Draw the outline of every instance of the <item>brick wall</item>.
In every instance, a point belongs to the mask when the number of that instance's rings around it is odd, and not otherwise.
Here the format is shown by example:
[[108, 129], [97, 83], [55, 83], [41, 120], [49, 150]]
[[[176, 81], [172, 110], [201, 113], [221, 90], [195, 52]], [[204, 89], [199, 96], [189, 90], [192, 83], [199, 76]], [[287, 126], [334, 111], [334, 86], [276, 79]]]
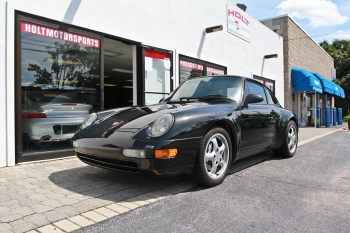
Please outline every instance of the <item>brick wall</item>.
[[284, 16], [278, 18], [262, 21], [263, 24], [273, 30], [283, 30], [282, 36], [284, 41], [283, 45], [284, 57], [284, 89], [285, 93], [284, 98], [284, 107], [288, 109], [292, 110], [292, 96], [293, 90], [291, 84], [291, 68], [294, 67], [301, 68], [312, 72], [316, 72], [330, 80], [332, 76], [331, 71], [334, 66], [334, 59], [326, 52], [302, 30], [289, 16]]

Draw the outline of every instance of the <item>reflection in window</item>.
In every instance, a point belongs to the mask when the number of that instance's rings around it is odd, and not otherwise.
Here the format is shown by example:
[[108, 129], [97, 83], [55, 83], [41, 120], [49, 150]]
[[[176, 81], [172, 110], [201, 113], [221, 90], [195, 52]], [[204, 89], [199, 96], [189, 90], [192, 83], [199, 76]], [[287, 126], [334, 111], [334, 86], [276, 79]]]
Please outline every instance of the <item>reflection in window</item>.
[[168, 94], [170, 93], [171, 89], [171, 70], [170, 72], [171, 64], [171, 57], [169, 53], [150, 50], [145, 50], [145, 105], [153, 104], [157, 103]]
[[247, 81], [247, 84], [249, 91], [250, 94], [254, 94], [261, 95], [263, 97], [263, 101], [258, 103], [261, 104], [267, 104], [265, 92], [263, 86], [258, 85], [258, 84]]
[[100, 75], [100, 65], [99, 61], [100, 53], [100, 40], [95, 38], [27, 22], [21, 21], [21, 67], [22, 133], [23, 155], [54, 150], [71, 149], [70, 139], [78, 129], [83, 120], [90, 112], [100, 110], [97, 95], [99, 91]]
[[202, 76], [204, 75], [204, 70], [203, 65], [183, 60], [180, 60], [180, 83], [192, 78]]

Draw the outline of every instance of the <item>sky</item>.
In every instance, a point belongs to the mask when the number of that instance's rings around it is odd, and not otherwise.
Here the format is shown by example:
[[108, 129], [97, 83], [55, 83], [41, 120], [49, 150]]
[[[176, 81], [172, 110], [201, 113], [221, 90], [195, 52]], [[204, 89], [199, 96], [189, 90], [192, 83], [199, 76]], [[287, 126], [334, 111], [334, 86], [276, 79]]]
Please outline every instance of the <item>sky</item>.
[[319, 43], [325, 40], [330, 43], [335, 39], [345, 39], [350, 40], [350, 0], [267, 0], [263, 1], [249, 0], [230, 0], [230, 2], [234, 4], [241, 3], [247, 6], [246, 13], [257, 20], [261, 20], [276, 17], [283, 15], [288, 15], [312, 38], [315, 42]]

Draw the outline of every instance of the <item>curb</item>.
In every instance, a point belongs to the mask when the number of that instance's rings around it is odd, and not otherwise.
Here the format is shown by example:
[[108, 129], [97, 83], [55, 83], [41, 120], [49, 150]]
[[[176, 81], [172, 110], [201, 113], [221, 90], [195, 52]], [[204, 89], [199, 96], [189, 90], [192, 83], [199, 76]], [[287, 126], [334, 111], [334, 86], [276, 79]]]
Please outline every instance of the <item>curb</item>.
[[61, 220], [27, 232], [28, 233], [51, 233], [72, 232], [79, 229], [87, 226], [92, 225], [112, 217], [122, 214], [165, 198], [165, 197], [177, 194], [186, 191], [198, 185], [191, 181], [186, 181], [181, 183], [162, 189], [130, 198], [123, 201], [118, 202], [90, 211], [65, 219]]

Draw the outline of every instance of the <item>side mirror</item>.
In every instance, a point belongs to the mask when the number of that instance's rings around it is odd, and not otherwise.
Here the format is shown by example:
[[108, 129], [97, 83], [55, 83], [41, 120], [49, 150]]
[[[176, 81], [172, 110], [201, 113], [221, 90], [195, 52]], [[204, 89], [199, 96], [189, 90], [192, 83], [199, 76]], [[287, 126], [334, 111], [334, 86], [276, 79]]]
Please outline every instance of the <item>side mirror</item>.
[[244, 103], [244, 107], [248, 107], [248, 104], [255, 103], [259, 103], [263, 101], [264, 100], [262, 96], [260, 95], [254, 94], [250, 94], [245, 98]]

